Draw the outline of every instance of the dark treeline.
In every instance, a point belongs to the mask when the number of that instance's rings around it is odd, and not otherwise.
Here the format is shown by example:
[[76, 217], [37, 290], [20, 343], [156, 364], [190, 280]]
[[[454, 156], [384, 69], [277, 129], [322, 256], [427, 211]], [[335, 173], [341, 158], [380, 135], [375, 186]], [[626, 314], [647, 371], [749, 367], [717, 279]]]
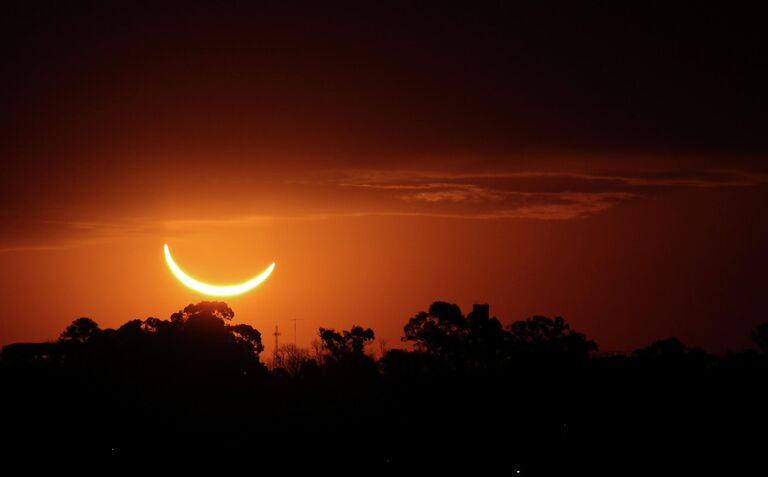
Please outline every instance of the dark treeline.
[[537, 316], [505, 326], [489, 314], [488, 305], [477, 305], [465, 316], [457, 305], [437, 301], [405, 323], [403, 339], [408, 349], [384, 350], [378, 360], [366, 351], [375, 338], [374, 330], [357, 326], [342, 331], [320, 328], [316, 345], [310, 350], [285, 345], [265, 360], [261, 332], [245, 324], [232, 324], [233, 311], [223, 302], [200, 302], [173, 314], [168, 321], [155, 318], [129, 321], [117, 329], [102, 329], [89, 318], [77, 319], [63, 331], [57, 343], [15, 343], [3, 347], [1, 364], [3, 448], [7, 455], [56, 455], [76, 461], [106, 457], [119, 461], [140, 461], [162, 456], [228, 457], [249, 465], [309, 466], [329, 472], [363, 472], [390, 468], [396, 470], [500, 469], [507, 475], [548, 475], [554, 472], [631, 474], [642, 471], [659, 472], [749, 468], [764, 461], [767, 428], [768, 324], [759, 325], [752, 334], [757, 349], [718, 356], [685, 345], [676, 338], [661, 339], [629, 354], [599, 355], [597, 344], [572, 328], [562, 319]]

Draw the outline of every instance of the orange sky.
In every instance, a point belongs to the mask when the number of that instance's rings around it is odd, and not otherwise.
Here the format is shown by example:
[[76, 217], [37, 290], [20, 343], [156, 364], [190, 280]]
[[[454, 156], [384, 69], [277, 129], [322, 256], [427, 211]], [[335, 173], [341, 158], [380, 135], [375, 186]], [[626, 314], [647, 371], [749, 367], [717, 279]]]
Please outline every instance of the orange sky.
[[[162, 243], [170, 243], [177, 262], [191, 275], [216, 283], [239, 282], [277, 261], [275, 273], [255, 291], [225, 300], [236, 310], [236, 318], [268, 333], [278, 324], [292, 341], [292, 318], [298, 319], [298, 343], [307, 346], [319, 326], [347, 328], [355, 323], [372, 327], [389, 346], [397, 346], [406, 319], [438, 299], [456, 302], [466, 309], [474, 302], [487, 302], [504, 323], [537, 314], [561, 315], [599, 341], [605, 349], [626, 349], [669, 334], [712, 347], [747, 345], [749, 325], [761, 317], [729, 318], [762, 305], [758, 268], [766, 259], [752, 214], [743, 212], [746, 205], [766, 197], [765, 185], [720, 186], [716, 183], [693, 186], [613, 186], [599, 192], [530, 192], [531, 184], [518, 178], [488, 188], [487, 196], [465, 197], [462, 192], [486, 190], [481, 178], [420, 179], [410, 172], [407, 186], [390, 177], [376, 183], [385, 189], [342, 185], [353, 179], [286, 186], [282, 193], [278, 183], [231, 193], [226, 200], [212, 194], [208, 204], [186, 206], [184, 194], [169, 194], [164, 200], [134, 216], [121, 212], [111, 216], [112, 204], [132, 197], [102, 197], [89, 208], [78, 206], [84, 218], [45, 224], [45, 235], [32, 231], [29, 237], [8, 244], [0, 256], [0, 283], [5, 291], [5, 311], [0, 334], [5, 342], [55, 338], [67, 323], [78, 316], [91, 316], [103, 326], [117, 326], [130, 319], [154, 316], [166, 318], [174, 311], [205, 298], [181, 285], [169, 272], [162, 257]], [[439, 192], [448, 195], [413, 199], [412, 194]], [[518, 204], [517, 189], [527, 189], [522, 204]], [[130, 210], [130, 204], [120, 203], [114, 210]]]
[[669, 335], [718, 351], [748, 346], [751, 326], [764, 319], [763, 276], [768, 260], [768, 171], [765, 167], [764, 90], [748, 24], [726, 22], [721, 12], [701, 11], [709, 23], [681, 25], [649, 13], [599, 10], [583, 29], [531, 7], [508, 11], [401, 10], [394, 6], [355, 10], [293, 10], [288, 7], [193, 7], [149, 12], [142, 7], [57, 7], [12, 11], [3, 31], [8, 52], [1, 96], [6, 112], [0, 137], [2, 188], [0, 192], [0, 282], [4, 301], [0, 343], [54, 339], [72, 319], [88, 315], [105, 327], [148, 316], [163, 317], [203, 298], [175, 281], [163, 263], [162, 244], [168, 242], [178, 263], [194, 277], [213, 282], [238, 282], [277, 262], [274, 274], [254, 292], [227, 300], [240, 320], [261, 329], [269, 352], [276, 323], [292, 341], [292, 319], [298, 319], [298, 343], [307, 346], [319, 327], [371, 326], [390, 347], [397, 346], [407, 319], [436, 300], [456, 301], [465, 311], [484, 301], [505, 324], [535, 314], [561, 315], [607, 350], [626, 350]]

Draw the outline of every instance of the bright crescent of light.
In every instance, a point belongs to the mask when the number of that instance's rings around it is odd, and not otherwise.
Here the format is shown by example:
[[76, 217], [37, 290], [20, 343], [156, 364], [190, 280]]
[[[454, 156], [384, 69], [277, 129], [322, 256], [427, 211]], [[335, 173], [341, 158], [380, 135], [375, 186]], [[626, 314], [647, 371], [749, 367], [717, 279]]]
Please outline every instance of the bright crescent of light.
[[169, 267], [173, 273], [183, 284], [192, 289], [204, 294], [214, 296], [230, 296], [242, 294], [256, 287], [269, 277], [276, 265], [274, 261], [266, 270], [249, 280], [239, 284], [218, 286], [204, 283], [193, 278], [188, 275], [176, 264], [171, 255], [168, 245], [164, 243], [164, 249], [165, 259]]

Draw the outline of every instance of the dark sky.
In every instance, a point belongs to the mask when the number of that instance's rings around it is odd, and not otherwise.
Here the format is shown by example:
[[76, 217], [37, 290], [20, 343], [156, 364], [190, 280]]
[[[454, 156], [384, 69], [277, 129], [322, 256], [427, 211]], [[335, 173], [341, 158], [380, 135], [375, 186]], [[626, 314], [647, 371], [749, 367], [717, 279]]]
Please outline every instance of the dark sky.
[[[272, 2], [27, 2], [3, 3], [0, 99], [2, 103], [0, 241], [3, 282], [15, 318], [0, 327], [0, 341], [49, 338], [73, 317], [92, 309], [110, 323], [172, 310], [170, 302], [194, 298], [164, 294], [157, 312], [148, 296], [125, 293], [126, 305], [108, 308], [105, 290], [72, 285], [71, 263], [98, 263], [107, 270], [130, 265], [89, 256], [89, 249], [107, 244], [126, 253], [144, 248], [123, 239], [153, 243], [176, 239], [196, 250], [194, 235], [246, 223], [248, 230], [227, 231], [228, 236], [253, 237], [254, 217], [293, 223], [273, 226], [273, 233], [328, 236], [327, 248], [302, 242], [273, 252], [307, 259], [315, 252], [338, 258], [338, 288], [311, 292], [326, 307], [319, 311], [309, 303], [290, 312], [330, 320], [346, 286], [361, 283], [354, 271], [360, 257], [343, 255], [335, 246], [381, 257], [413, 256], [414, 263], [382, 274], [388, 280], [402, 273], [422, 278], [422, 288], [411, 284], [411, 295], [370, 318], [392, 342], [408, 317], [437, 299], [453, 299], [466, 308], [476, 299], [491, 301], [505, 323], [537, 312], [561, 314], [611, 348], [624, 349], [673, 333], [716, 349], [747, 346], [750, 327], [764, 315], [761, 281], [768, 256], [762, 244], [768, 239], [767, 214], [766, 58], [764, 17], [746, 7], [613, 2], [569, 2], [564, 6], [494, 2], [438, 3], [351, 2], [347, 4]], [[407, 267], [431, 267], [460, 255], [474, 256], [486, 280], [445, 282]], [[319, 272], [298, 267], [283, 272], [287, 283], [265, 309], [242, 304], [245, 311], [279, 313], [301, 289], [299, 277]], [[44, 293], [72, 297], [58, 308], [25, 308], [35, 292], [33, 275], [52, 268], [57, 278]], [[357, 299], [345, 312], [359, 314], [363, 303], [381, 299], [382, 283], [373, 281], [364, 292], [353, 285]], [[441, 251], [430, 250], [425, 229], [444, 234]], [[285, 317], [253, 321], [263, 328]], [[547, 283], [547, 268], [560, 275]], [[272, 261], [256, 250], [254, 260]], [[339, 319], [326, 325], [350, 326]]]
[[[139, 122], [162, 128], [181, 121], [190, 126], [211, 127], [198, 116], [208, 114], [222, 120], [221, 128], [259, 126], [267, 137], [291, 128], [304, 144], [329, 148], [358, 147], [428, 152], [465, 150], [509, 153], [510, 149], [656, 152], [764, 154], [766, 60], [761, 16], [742, 7], [676, 7], [602, 2], [557, 7], [514, 5], [510, 2], [473, 3], [455, 7], [409, 4], [302, 7], [277, 3], [257, 8], [250, 2], [184, 2], [177, 4], [98, 2], [21, 2], [22, 7], [4, 6], [3, 98], [6, 121], [30, 135], [54, 123], [63, 135], [79, 127], [99, 125], [103, 118], [129, 114], [120, 135], [143, 136]], [[45, 111], [45, 122], [36, 114]]]

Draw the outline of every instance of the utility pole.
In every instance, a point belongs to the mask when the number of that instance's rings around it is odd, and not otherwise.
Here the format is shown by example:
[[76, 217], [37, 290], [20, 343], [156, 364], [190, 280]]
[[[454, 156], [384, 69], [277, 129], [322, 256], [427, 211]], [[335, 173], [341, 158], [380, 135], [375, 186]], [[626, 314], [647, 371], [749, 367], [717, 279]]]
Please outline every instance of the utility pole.
[[280, 362], [279, 347], [279, 337], [281, 334], [278, 329], [278, 325], [275, 325], [275, 330], [273, 334], [275, 338], [275, 346], [273, 352], [273, 368], [282, 367], [282, 363]]

